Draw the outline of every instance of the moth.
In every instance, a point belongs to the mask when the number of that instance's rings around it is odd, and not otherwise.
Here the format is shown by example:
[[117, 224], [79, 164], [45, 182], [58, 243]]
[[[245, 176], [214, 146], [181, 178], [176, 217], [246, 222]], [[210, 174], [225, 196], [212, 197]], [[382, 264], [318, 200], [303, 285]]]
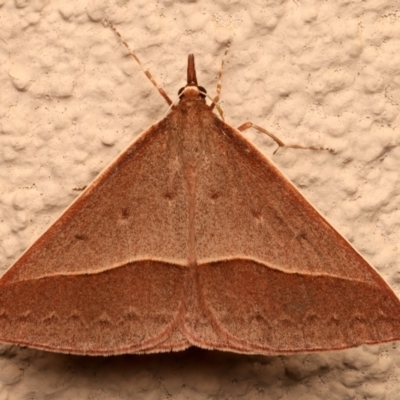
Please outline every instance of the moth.
[[[400, 340], [400, 302], [389, 286], [365, 260], [321, 215], [271, 161], [242, 136], [241, 131], [224, 122], [213, 110], [215, 102], [207, 105], [205, 89], [198, 85], [193, 55], [188, 56], [187, 85], [179, 93], [179, 103], [172, 106], [166, 117], [148, 128], [91, 183], [60, 217], [11, 267], [0, 279], [0, 341], [56, 352], [90, 355], [112, 355], [126, 353], [151, 353], [183, 350], [191, 346], [249, 354], [282, 354], [343, 349], [360, 345]], [[160, 93], [172, 104], [167, 95]]]

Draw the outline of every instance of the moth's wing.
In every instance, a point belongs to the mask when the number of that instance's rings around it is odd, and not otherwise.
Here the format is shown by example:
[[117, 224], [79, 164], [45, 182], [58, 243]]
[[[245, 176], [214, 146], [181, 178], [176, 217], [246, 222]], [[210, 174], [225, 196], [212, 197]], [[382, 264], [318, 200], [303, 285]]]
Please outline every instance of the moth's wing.
[[390, 288], [378, 274], [360, 255], [307, 201], [284, 175], [236, 130], [216, 118], [216, 128], [207, 132], [204, 160], [197, 177], [196, 220], [197, 255], [199, 264], [198, 281], [198, 302], [192, 302], [192, 310], [187, 316], [186, 329], [192, 343], [205, 347], [232, 351], [269, 354], [314, 351], [346, 348], [363, 344], [400, 340], [400, 302]]
[[96, 179], [67, 210], [21, 257], [0, 280], [0, 341], [54, 351], [81, 354], [110, 354], [163, 351], [167, 349], [182, 349], [190, 345], [176, 327], [183, 309], [184, 288], [187, 271], [187, 239], [188, 235], [187, 194], [180, 168], [171, 161], [176, 158], [171, 145], [171, 136], [166, 129], [165, 122], [161, 121], [148, 129], [108, 167]]

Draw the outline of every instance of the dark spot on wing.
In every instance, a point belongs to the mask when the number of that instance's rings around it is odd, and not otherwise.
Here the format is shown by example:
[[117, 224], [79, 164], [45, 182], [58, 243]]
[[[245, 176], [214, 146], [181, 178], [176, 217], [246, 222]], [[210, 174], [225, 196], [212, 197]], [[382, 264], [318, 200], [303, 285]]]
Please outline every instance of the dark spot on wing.
[[87, 240], [87, 236], [83, 234], [75, 234], [75, 239], [80, 240]]
[[124, 219], [128, 219], [130, 215], [130, 210], [126, 207], [124, 208], [122, 208], [121, 211], [120, 218], [126, 220]]

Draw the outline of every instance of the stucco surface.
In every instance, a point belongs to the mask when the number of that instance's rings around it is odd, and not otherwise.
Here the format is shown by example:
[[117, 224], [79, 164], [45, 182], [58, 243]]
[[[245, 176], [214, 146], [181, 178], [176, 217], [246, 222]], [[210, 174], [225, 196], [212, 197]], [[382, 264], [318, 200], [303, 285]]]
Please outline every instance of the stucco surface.
[[[112, 31], [102, 24], [105, 17], [112, 21], [170, 97], [176, 100], [178, 88], [184, 86], [187, 53], [195, 53], [199, 83], [213, 96], [222, 57], [229, 39], [232, 43], [224, 72], [221, 105], [228, 123], [237, 126], [249, 120], [268, 129], [286, 142], [333, 148], [335, 152], [284, 149], [273, 155], [276, 145], [260, 133], [249, 131], [244, 134], [280, 167], [308, 199], [371, 263], [400, 295], [400, 181], [399, 115], [400, 89], [400, 4], [398, 0], [336, 1], [179, 2], [169, 1], [16, 1], [0, 1], [0, 272], [4, 272], [111, 160], [144, 129], [164, 116], [168, 107]], [[145, 356], [83, 357], [54, 354], [13, 346], [0, 346], [0, 399], [275, 399], [395, 399], [400, 389], [400, 350], [397, 343], [336, 352], [274, 357], [246, 356], [193, 349], [180, 353]]]

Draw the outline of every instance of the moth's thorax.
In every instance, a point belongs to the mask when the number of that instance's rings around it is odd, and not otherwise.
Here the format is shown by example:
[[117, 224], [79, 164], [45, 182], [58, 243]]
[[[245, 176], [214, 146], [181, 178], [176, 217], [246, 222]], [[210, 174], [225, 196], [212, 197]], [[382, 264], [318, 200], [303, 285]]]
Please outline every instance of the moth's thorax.
[[186, 167], [196, 168], [201, 161], [205, 157], [207, 137], [211, 129], [215, 129], [215, 118], [217, 118], [205, 101], [197, 87], [186, 87], [183, 92], [179, 104], [174, 107], [166, 118], [167, 128], [169, 132], [170, 144], [176, 150], [176, 154]]

